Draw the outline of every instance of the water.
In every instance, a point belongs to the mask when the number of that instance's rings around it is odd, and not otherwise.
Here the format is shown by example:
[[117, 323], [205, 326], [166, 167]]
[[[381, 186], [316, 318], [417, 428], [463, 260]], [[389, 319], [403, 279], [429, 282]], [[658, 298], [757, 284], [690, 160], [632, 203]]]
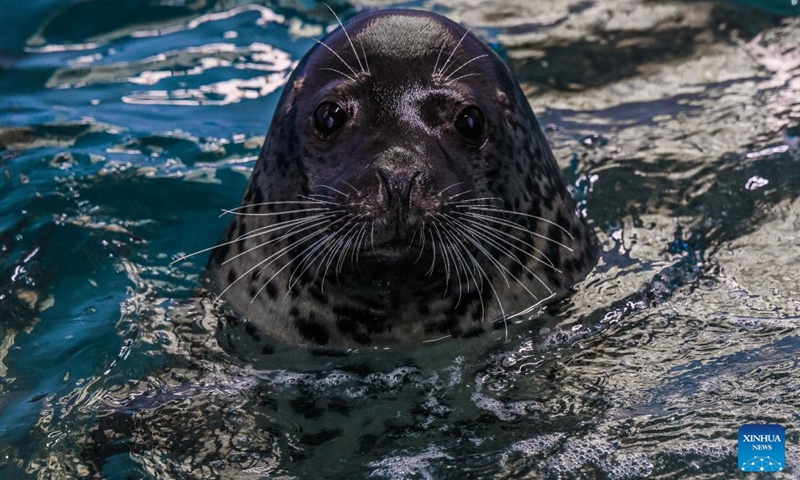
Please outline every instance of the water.
[[123, 2], [43, 0], [5, 8], [0, 30], [0, 440], [0, 472], [3, 478], [101, 476], [108, 478], [183, 478], [223, 476], [242, 478], [737, 478], [736, 431], [745, 422], [775, 422], [787, 427], [787, 469], [778, 478], [799, 477], [800, 367], [800, 199], [800, 17], [793, 1], [757, 2], [764, 10], [749, 10], [730, 4], [584, 1], [508, 2], [370, 0], [331, 4], [346, 18], [364, 9], [396, 5], [434, 9], [470, 26], [506, 58], [519, 77], [604, 248], [603, 258], [573, 296], [539, 317], [492, 336], [419, 347], [338, 354], [284, 346], [263, 353], [226, 339], [242, 332], [219, 326], [219, 314], [197, 292], [205, 259], [169, 267], [176, 256], [213, 244], [228, 221], [215, 212], [238, 205], [282, 85], [294, 64], [333, 21], [326, 8], [310, 0], [264, 2], [204, 1]]

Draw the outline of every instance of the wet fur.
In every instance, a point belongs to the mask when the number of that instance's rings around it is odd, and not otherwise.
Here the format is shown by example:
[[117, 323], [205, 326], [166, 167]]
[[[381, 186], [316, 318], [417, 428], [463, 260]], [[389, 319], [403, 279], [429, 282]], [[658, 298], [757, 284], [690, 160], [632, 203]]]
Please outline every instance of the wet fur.
[[[240, 208], [209, 264], [210, 275], [225, 300], [260, 331], [285, 342], [333, 346], [384, 345], [480, 334], [489, 326], [550, 297], [581, 278], [597, 261], [593, 237], [578, 215], [544, 135], [522, 91], [501, 59], [478, 38], [441, 16], [424, 12], [391, 10], [360, 15], [326, 37], [304, 57], [286, 85]], [[337, 225], [321, 224], [324, 236], [347, 224], [342, 215], [355, 219], [345, 239], [325, 257], [312, 261], [300, 254], [320, 236], [277, 254], [317, 228], [301, 221], [304, 215], [325, 214], [325, 208], [340, 209]], [[311, 119], [317, 104], [331, 98], [351, 109], [350, 121], [330, 142], [314, 138]], [[487, 138], [482, 145], [469, 148], [452, 131], [452, 117], [466, 104], [479, 105], [487, 120]], [[458, 213], [493, 215], [511, 223], [487, 222], [504, 233], [493, 237]], [[287, 229], [254, 236], [256, 229], [294, 219], [310, 229], [286, 237]], [[505, 248], [513, 255], [501, 253], [499, 237], [524, 249]], [[492, 261], [465, 236], [469, 232], [498, 263]], [[511, 210], [519, 215], [466, 208], [470, 206]], [[401, 202], [391, 194], [407, 191], [409, 196]], [[441, 248], [449, 243], [452, 249], [449, 256]], [[274, 260], [254, 267], [272, 255]], [[439, 253], [432, 251], [438, 238]]]

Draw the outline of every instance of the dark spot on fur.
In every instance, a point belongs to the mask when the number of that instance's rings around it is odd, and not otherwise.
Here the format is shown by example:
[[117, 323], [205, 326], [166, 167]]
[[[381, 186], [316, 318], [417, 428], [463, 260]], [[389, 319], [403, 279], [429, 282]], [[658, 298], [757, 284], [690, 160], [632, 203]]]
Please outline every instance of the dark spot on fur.
[[326, 345], [330, 338], [330, 334], [327, 328], [322, 324], [310, 319], [296, 319], [294, 323], [301, 337], [318, 345]]
[[213, 252], [211, 257], [212, 263], [216, 263], [218, 264], [223, 262], [227, 258], [230, 248], [230, 244], [224, 244], [217, 247]]
[[247, 322], [245, 325], [245, 330], [248, 335], [256, 342], [260, 342], [261, 341], [261, 337], [258, 330], [257, 329], [251, 322]]
[[485, 333], [485, 329], [482, 327], [474, 327], [467, 330], [462, 333], [461, 337], [466, 339], [471, 338], [477, 337], [482, 335]]
[[369, 336], [363, 330], [363, 328], [360, 328], [359, 323], [348, 317], [339, 315], [336, 320], [336, 327], [344, 334], [348, 336], [358, 343], [363, 344], [369, 344], [371, 340]]
[[267, 293], [270, 299], [276, 299], [278, 293], [277, 288], [272, 282], [268, 282], [265, 286], [265, 290]]
[[252, 203], [255, 204], [259, 204], [264, 203], [264, 199], [262, 194], [260, 188], [254, 188], [252, 191]]
[[275, 348], [272, 346], [267, 344], [262, 347], [262, 352], [261, 350], [262, 355], [273, 355], [275, 352]]
[[425, 331], [429, 333], [448, 333], [452, 335], [457, 336], [460, 332], [458, 328], [458, 317], [453, 314], [448, 314], [443, 320], [429, 321], [424, 324]]

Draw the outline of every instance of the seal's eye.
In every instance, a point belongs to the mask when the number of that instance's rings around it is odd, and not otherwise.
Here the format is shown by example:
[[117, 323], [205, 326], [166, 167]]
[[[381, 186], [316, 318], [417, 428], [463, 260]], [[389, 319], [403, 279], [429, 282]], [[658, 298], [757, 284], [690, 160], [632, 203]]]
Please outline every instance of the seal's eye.
[[332, 135], [344, 125], [347, 119], [346, 111], [335, 103], [329, 102], [325, 102], [320, 105], [315, 112], [314, 117], [314, 128], [324, 137], [328, 137]]
[[484, 130], [485, 122], [482, 112], [476, 106], [469, 106], [459, 113], [455, 121], [455, 127], [459, 134], [469, 143], [475, 144], [481, 140]]

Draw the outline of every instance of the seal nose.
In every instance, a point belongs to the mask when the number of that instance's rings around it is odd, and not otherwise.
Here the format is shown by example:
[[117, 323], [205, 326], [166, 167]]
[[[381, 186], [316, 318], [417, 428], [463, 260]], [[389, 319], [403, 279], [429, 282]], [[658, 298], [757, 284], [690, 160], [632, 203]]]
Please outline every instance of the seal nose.
[[421, 174], [419, 170], [396, 169], [390, 171], [385, 169], [379, 169], [378, 174], [387, 192], [386, 196], [389, 209], [394, 211], [407, 212], [410, 206], [412, 192], [417, 179]]

